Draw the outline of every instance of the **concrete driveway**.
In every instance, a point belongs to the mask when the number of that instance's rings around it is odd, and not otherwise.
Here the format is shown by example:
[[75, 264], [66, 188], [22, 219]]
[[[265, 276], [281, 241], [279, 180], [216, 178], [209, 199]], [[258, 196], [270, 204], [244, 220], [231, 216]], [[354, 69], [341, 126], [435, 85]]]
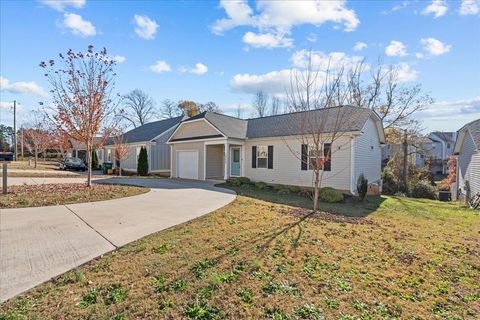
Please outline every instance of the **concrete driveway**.
[[[150, 234], [203, 215], [224, 206], [234, 200], [235, 195], [232, 191], [215, 187], [212, 182], [185, 181], [166, 179], [131, 179], [111, 178], [109, 179], [96, 179], [95, 183], [116, 183], [146, 186], [151, 188], [150, 192], [137, 196], [113, 200], [72, 205], [17, 209], [2, 209], [0, 213], [0, 303], [10, 298], [107, 252]], [[62, 178], [42, 178], [41, 183], [83, 182], [79, 179]], [[26, 181], [11, 178], [10, 183]]]

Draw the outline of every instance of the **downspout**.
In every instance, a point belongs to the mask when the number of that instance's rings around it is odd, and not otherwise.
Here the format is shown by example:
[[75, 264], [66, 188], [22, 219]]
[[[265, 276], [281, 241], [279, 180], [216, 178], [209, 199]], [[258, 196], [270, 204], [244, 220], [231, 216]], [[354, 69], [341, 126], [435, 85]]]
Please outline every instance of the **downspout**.
[[354, 179], [355, 181], [355, 136], [352, 136], [351, 141], [351, 168], [350, 173], [351, 177], [350, 186], [350, 190], [353, 196], [354, 195], [356, 194], [356, 189], [354, 185], [355, 184]]

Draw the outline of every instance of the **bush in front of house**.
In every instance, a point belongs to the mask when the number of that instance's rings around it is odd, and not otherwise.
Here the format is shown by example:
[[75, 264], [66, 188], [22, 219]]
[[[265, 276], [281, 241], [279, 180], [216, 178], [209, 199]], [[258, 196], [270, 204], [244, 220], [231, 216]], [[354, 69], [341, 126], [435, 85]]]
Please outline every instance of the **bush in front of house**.
[[267, 186], [268, 185], [264, 182], [260, 181], [255, 183], [255, 188], [259, 189], [260, 190], [265, 190]]
[[333, 203], [339, 202], [343, 200], [343, 194], [333, 188], [329, 187], [325, 187], [320, 189], [319, 196], [320, 200], [324, 202]]
[[416, 182], [412, 184], [410, 188], [411, 190], [410, 192], [412, 197], [415, 198], [436, 199], [436, 193], [435, 189], [428, 181], [422, 180]]
[[251, 184], [251, 180], [247, 177], [238, 177], [237, 179], [240, 183], [242, 185], [249, 185]]
[[361, 173], [357, 181], [357, 191], [361, 200], [364, 201], [366, 198], [368, 190], [368, 179], [366, 179], [363, 173]]
[[97, 169], [99, 166], [99, 162], [96, 150], [92, 150], [92, 169]]
[[138, 157], [137, 168], [137, 174], [141, 176], [145, 176], [148, 175], [148, 159], [147, 150], [145, 147], [141, 147], [140, 152]]
[[234, 186], [237, 187], [242, 185], [241, 180], [240, 182], [239, 178], [238, 178], [231, 177], [226, 180], [226, 184], [230, 186]]
[[399, 186], [396, 178], [392, 172], [388, 167], [384, 168], [384, 169], [381, 174], [382, 184], [382, 193], [388, 195], [395, 195], [399, 190]]
[[290, 192], [295, 193], [300, 193], [301, 191], [301, 187], [297, 186], [289, 186], [289, 188]]

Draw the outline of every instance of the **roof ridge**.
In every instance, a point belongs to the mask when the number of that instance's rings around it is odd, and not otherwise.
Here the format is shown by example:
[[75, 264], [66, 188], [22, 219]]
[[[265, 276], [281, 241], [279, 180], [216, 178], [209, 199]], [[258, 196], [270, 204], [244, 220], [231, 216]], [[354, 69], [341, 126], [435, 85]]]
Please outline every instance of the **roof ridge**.
[[291, 112], [274, 115], [270, 115], [261, 117], [252, 118], [244, 119], [247, 120], [254, 120], [267, 118], [284, 116], [289, 115], [303, 113], [318, 111], [320, 111], [328, 109], [332, 109], [341, 108], [345, 107], [362, 109], [366, 110], [373, 111], [372, 109], [364, 107], [358, 107], [351, 105], [339, 105], [337, 106], [329, 107], [316, 109], [297, 111]]

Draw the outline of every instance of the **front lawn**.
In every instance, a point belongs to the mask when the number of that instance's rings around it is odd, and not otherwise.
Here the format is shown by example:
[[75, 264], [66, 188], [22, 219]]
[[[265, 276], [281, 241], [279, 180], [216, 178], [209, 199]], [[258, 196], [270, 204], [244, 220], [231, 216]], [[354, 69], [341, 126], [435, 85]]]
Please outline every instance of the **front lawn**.
[[147, 192], [148, 188], [120, 185], [93, 184], [90, 188], [84, 183], [67, 183], [63, 184], [50, 184], [10, 186], [6, 195], [0, 193], [0, 208], [14, 208], [33, 207], [90, 202], [115, 199], [125, 197], [141, 194]]
[[312, 215], [306, 210], [243, 196], [239, 196], [233, 203], [208, 215], [144, 238], [59, 277], [1, 305], [1, 319], [46, 318], [93, 319], [303, 319], [389, 319], [478, 319], [480, 315], [480, 217], [451, 203], [391, 197], [379, 197], [365, 206], [361, 214], [356, 214], [362, 205], [344, 204], [341, 210], [352, 211], [349, 216], [323, 213]]

